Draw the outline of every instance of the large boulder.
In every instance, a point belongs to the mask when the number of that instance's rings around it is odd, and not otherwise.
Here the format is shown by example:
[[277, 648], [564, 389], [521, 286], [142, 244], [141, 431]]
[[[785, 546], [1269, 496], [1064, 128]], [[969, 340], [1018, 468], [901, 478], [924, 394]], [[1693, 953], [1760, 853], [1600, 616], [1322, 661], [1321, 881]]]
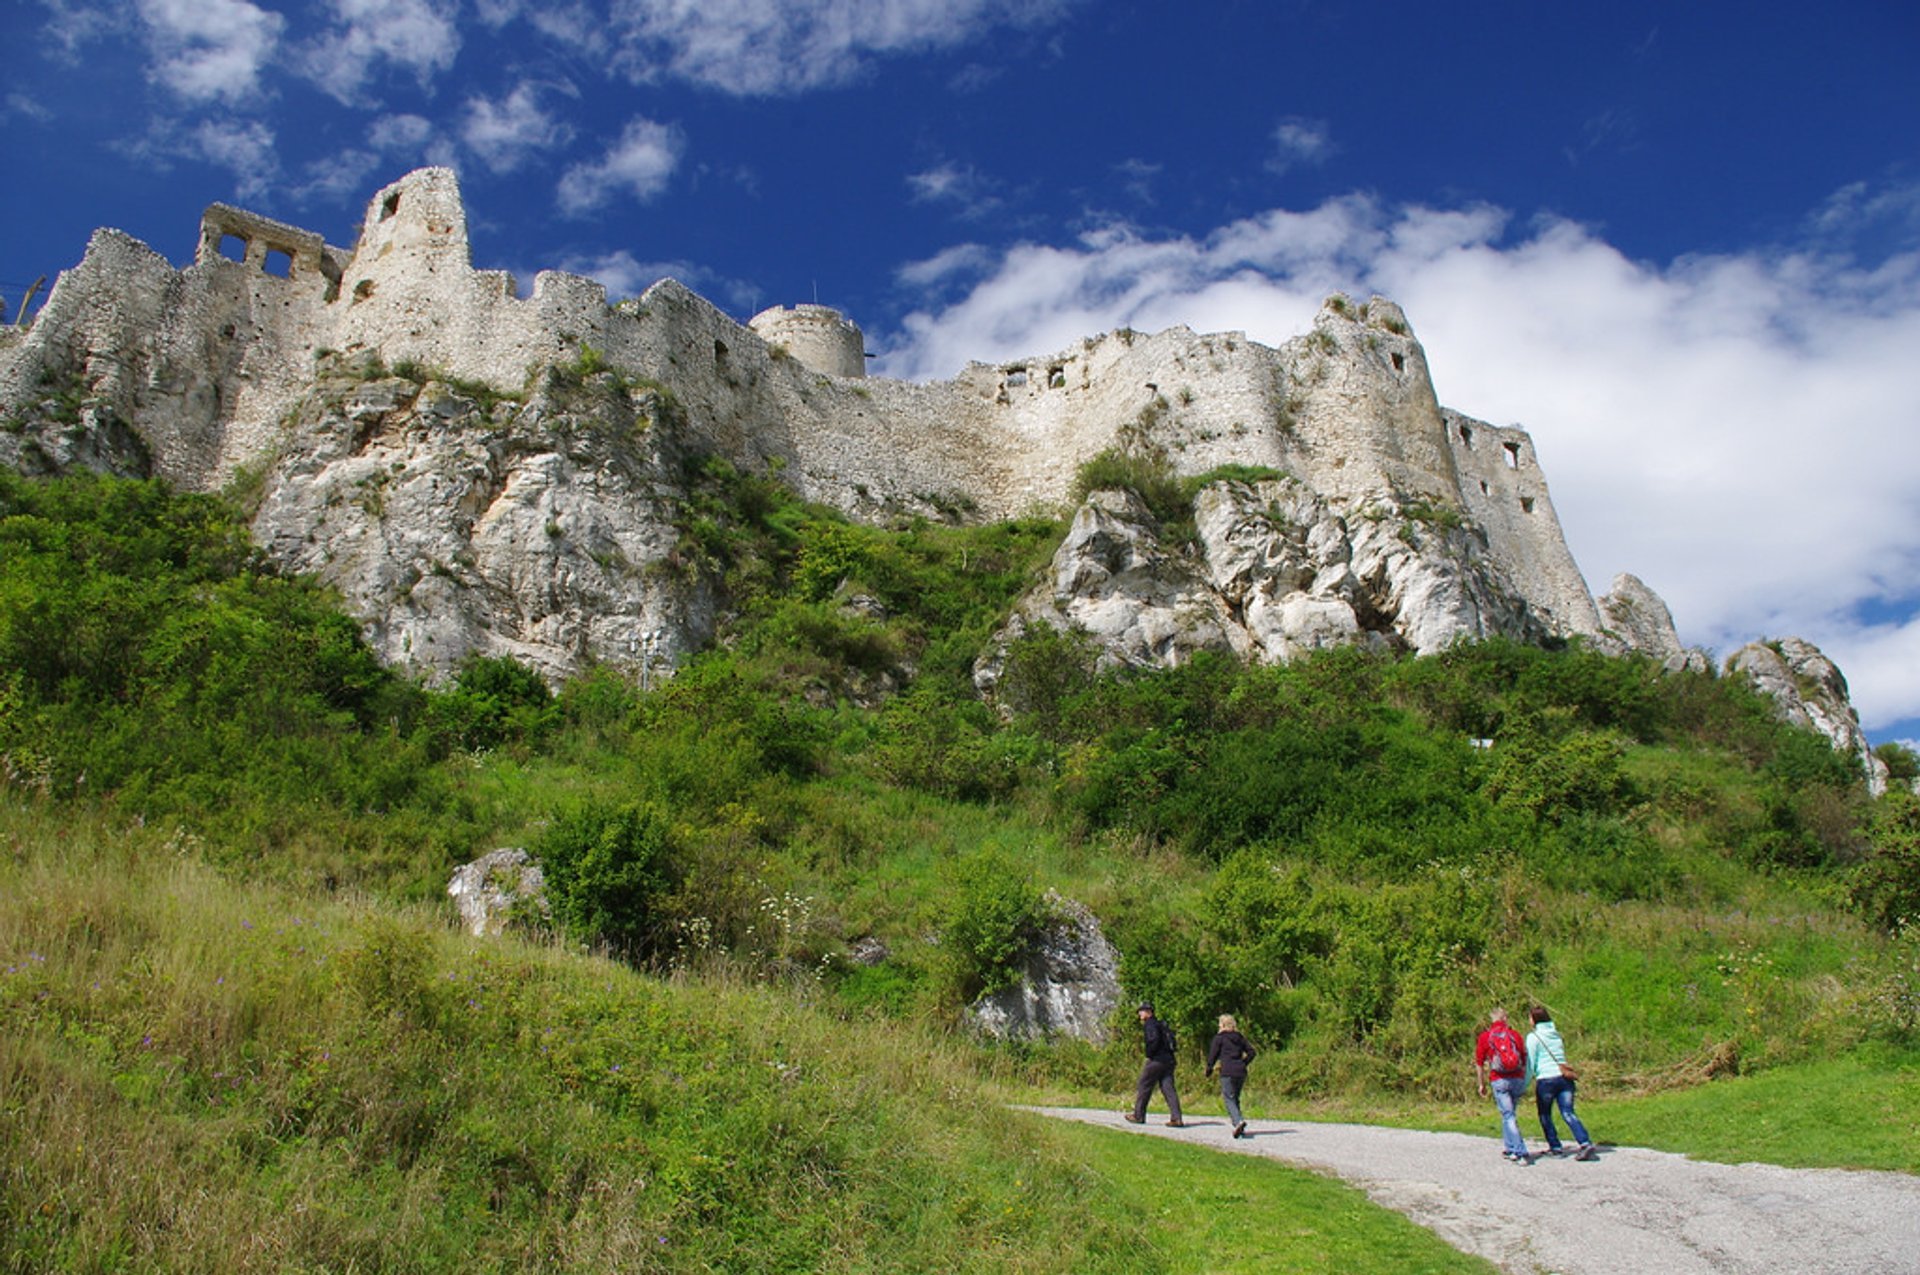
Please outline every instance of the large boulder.
[[1026, 964], [1018, 984], [979, 999], [967, 1011], [978, 1031], [1000, 1039], [1042, 1039], [1061, 1036], [1104, 1044], [1112, 1015], [1120, 1002], [1119, 957], [1089, 908], [1050, 891], [1047, 897], [1052, 917]]
[[447, 891], [456, 903], [466, 930], [478, 937], [500, 934], [511, 924], [528, 919], [545, 921], [551, 918], [542, 868], [523, 848], [500, 848], [454, 870]]

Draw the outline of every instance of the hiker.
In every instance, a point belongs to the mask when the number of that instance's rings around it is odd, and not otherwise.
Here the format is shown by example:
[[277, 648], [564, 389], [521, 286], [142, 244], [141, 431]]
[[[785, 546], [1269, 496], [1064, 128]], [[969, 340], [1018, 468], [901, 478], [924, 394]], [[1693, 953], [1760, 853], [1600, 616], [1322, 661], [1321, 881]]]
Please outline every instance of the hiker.
[[1145, 1061], [1138, 1081], [1133, 1111], [1125, 1116], [1129, 1123], [1144, 1124], [1147, 1109], [1153, 1090], [1157, 1087], [1164, 1096], [1171, 1115], [1166, 1124], [1170, 1127], [1185, 1127], [1174, 1081], [1174, 1072], [1176, 1064], [1174, 1035], [1154, 1014], [1152, 1002], [1142, 1002], [1138, 1008], [1138, 1016], [1142, 1026]]
[[1548, 1147], [1548, 1154], [1558, 1157], [1568, 1153], [1561, 1143], [1553, 1117], [1554, 1107], [1558, 1106], [1579, 1146], [1573, 1154], [1576, 1160], [1591, 1161], [1598, 1157], [1584, 1125], [1575, 1112], [1576, 1072], [1567, 1065], [1565, 1047], [1548, 1010], [1544, 1006], [1534, 1005], [1528, 1010], [1532, 1028], [1526, 1039], [1528, 1076], [1534, 1080], [1537, 1112]]
[[1502, 1122], [1503, 1157], [1516, 1164], [1529, 1166], [1532, 1162], [1516, 1120], [1516, 1101], [1526, 1090], [1527, 1070], [1524, 1042], [1508, 1023], [1504, 1009], [1495, 1007], [1489, 1014], [1490, 1024], [1477, 1038], [1474, 1057], [1479, 1093], [1484, 1096], [1491, 1089]]
[[1255, 1050], [1237, 1028], [1237, 1022], [1233, 1015], [1223, 1013], [1218, 1019], [1219, 1030], [1209, 1046], [1205, 1074], [1210, 1079], [1218, 1066], [1222, 1099], [1228, 1117], [1233, 1126], [1232, 1136], [1237, 1139], [1246, 1136], [1246, 1124], [1239, 1105], [1239, 1097], [1245, 1082], [1248, 1065], [1255, 1056]]

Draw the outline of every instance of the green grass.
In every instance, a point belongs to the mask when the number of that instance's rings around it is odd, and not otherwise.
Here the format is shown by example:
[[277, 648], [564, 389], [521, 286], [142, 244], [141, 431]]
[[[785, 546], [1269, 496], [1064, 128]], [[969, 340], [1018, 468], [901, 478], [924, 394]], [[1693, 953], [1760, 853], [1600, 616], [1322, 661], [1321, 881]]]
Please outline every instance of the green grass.
[[[1875, 1169], [1920, 1174], [1920, 1052], [1868, 1044], [1841, 1058], [1776, 1067], [1752, 1075], [1728, 1076], [1659, 1093], [1626, 1094], [1603, 1079], [1582, 1078], [1578, 1113], [1598, 1143], [1646, 1147], [1724, 1163], [1759, 1162], [1787, 1167]], [[1422, 1101], [1397, 1095], [1347, 1095], [1309, 1102], [1267, 1098], [1259, 1091], [1258, 1062], [1242, 1103], [1250, 1119], [1349, 1122], [1466, 1133], [1498, 1140], [1498, 1121], [1490, 1100]], [[1521, 1101], [1522, 1131], [1534, 1143], [1542, 1141], [1531, 1097]], [[1214, 1114], [1218, 1101], [1196, 1092], [1184, 1105], [1198, 1114]], [[1094, 1095], [1064, 1101], [1113, 1103], [1113, 1095]]]
[[1698, 1158], [1730, 1163], [1754, 1161], [1793, 1167], [1869, 1168], [1920, 1174], [1920, 1055], [1870, 1047], [1848, 1057], [1784, 1067], [1676, 1091], [1608, 1102], [1582, 1103], [1582, 1116], [1597, 1139], [1685, 1153]]
[[44, 1271], [1157, 1271], [1141, 1224], [1079, 1160], [1019, 1121], [979, 1119], [999, 1102], [954, 1043], [904, 1026], [835, 1021], [794, 990], [719, 978], [661, 981], [603, 960], [514, 941], [480, 942], [447, 932], [437, 916], [226, 881], [159, 829], [97, 823], [9, 799], [0, 815], [0, 1269]]
[[1453, 1249], [1428, 1230], [1372, 1203], [1360, 1189], [1255, 1156], [1231, 1154], [1088, 1126], [1064, 1125], [1058, 1135], [1149, 1228], [1151, 1252], [1170, 1269], [1207, 1275], [1265, 1275], [1288, 1272], [1487, 1272], [1495, 1267]]

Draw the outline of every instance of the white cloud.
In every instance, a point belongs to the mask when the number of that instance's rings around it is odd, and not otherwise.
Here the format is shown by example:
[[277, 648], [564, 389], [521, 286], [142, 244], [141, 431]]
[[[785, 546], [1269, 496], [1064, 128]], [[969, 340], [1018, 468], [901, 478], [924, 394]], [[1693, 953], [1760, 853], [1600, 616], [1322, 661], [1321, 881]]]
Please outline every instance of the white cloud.
[[687, 262], [641, 262], [628, 250], [623, 249], [609, 253], [565, 258], [560, 265], [561, 269], [595, 279], [606, 287], [611, 301], [636, 296], [662, 278], [675, 278], [692, 288], [705, 272]]
[[613, 0], [609, 16], [618, 65], [637, 81], [670, 75], [742, 95], [790, 93], [842, 82], [859, 73], [870, 57], [961, 45], [996, 27], [1031, 28], [1058, 20], [1080, 0], [698, 0]]
[[443, 8], [432, 0], [327, 0], [335, 22], [332, 29], [305, 48], [302, 64], [305, 73], [336, 99], [349, 106], [382, 62], [412, 70], [423, 85], [452, 65], [462, 42], [454, 19], [456, 6], [448, 4]]
[[401, 113], [378, 117], [368, 129], [368, 144], [383, 154], [415, 155], [421, 152], [435, 135], [433, 125], [423, 117], [412, 114]]
[[[965, 296], [909, 314], [881, 367], [890, 375], [951, 375], [966, 359], [1002, 359], [1063, 349], [1087, 334], [1124, 325], [1151, 330], [1183, 322], [1203, 331], [1240, 329], [1271, 345], [1304, 331], [1328, 290], [1378, 291], [1403, 303], [1427, 350], [1442, 403], [1498, 423], [1521, 423], [1533, 432], [1570, 543], [1591, 584], [1604, 589], [1617, 571], [1638, 573], [1668, 599], [1685, 640], [1727, 651], [1757, 636], [1804, 635], [1842, 662], [1868, 726], [1920, 715], [1920, 621], [1868, 625], [1857, 615], [1920, 608], [1920, 398], [1911, 375], [1911, 350], [1920, 347], [1920, 253], [1893, 254], [1872, 267], [1805, 245], [1655, 264], [1630, 260], [1588, 228], [1548, 219], [1513, 230], [1500, 209], [1389, 208], [1352, 196], [1304, 213], [1277, 211], [1231, 223], [1202, 238], [1151, 238], [1114, 224], [1065, 247], [1025, 244], [1002, 251]], [[948, 273], [926, 264], [901, 272], [902, 282], [937, 289]], [[1884, 210], [1887, 198], [1849, 196], [1862, 209]], [[980, 264], [971, 244], [957, 260]]]
[[1273, 136], [1273, 149], [1266, 163], [1268, 169], [1276, 173], [1283, 173], [1295, 167], [1322, 163], [1338, 149], [1333, 142], [1326, 122], [1297, 117], [1283, 118], [1276, 127]]
[[83, 0], [40, 0], [48, 12], [48, 17], [42, 31], [54, 47], [50, 49], [60, 61], [70, 63], [77, 61], [81, 48], [94, 40], [118, 33], [125, 16], [104, 4], [88, 3]]
[[205, 120], [186, 134], [180, 150], [185, 155], [228, 169], [234, 176], [236, 195], [242, 198], [258, 198], [270, 190], [278, 173], [274, 133], [260, 121]]
[[929, 258], [908, 264], [898, 269], [896, 277], [910, 287], [924, 289], [959, 278], [984, 274], [995, 265], [994, 253], [976, 242], [950, 246]]
[[352, 204], [364, 198], [380, 165], [380, 158], [372, 152], [357, 148], [350, 148], [329, 154], [325, 158], [311, 161], [305, 166], [306, 180], [295, 187], [292, 193], [295, 200], [302, 203], [314, 201], [336, 204]]
[[187, 101], [196, 103], [219, 101], [233, 104], [258, 92], [261, 72], [276, 47], [286, 20], [279, 14], [263, 10], [247, 0], [138, 0], [137, 9], [145, 24], [155, 61], [149, 75]]
[[562, 178], [556, 196], [563, 211], [573, 216], [595, 211], [616, 194], [625, 194], [644, 202], [662, 191], [684, 152], [684, 142], [676, 128], [638, 117], [628, 123], [622, 134], [598, 163], [575, 165]]
[[511, 172], [532, 152], [562, 145], [571, 137], [571, 129], [539, 106], [535, 85], [523, 82], [498, 103], [481, 97], [470, 98], [466, 105], [466, 119], [461, 131], [461, 139], [495, 172]]
[[1002, 205], [1003, 201], [998, 192], [998, 183], [971, 166], [944, 162], [930, 169], [908, 175], [905, 180], [915, 202], [952, 205], [963, 218], [978, 218], [987, 215]]
[[0, 121], [15, 116], [42, 124], [50, 122], [55, 116], [52, 110], [26, 94], [17, 92], [12, 92], [5, 95], [4, 106], [0, 106]]

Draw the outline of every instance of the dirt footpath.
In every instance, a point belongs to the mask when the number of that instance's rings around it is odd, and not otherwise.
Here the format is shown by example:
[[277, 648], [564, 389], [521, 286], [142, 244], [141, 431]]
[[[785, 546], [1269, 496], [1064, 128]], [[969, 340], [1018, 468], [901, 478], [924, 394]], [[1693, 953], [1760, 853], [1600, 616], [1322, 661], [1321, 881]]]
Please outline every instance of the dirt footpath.
[[1235, 1141], [1223, 1117], [1190, 1117], [1186, 1129], [1169, 1129], [1157, 1113], [1145, 1127], [1126, 1123], [1118, 1111], [1029, 1107], [1040, 1114], [1201, 1145], [1222, 1152], [1265, 1156], [1341, 1177], [1465, 1251], [1485, 1258], [1513, 1275], [1675, 1275], [1795, 1272], [1801, 1275], [1913, 1275], [1920, 1270], [1920, 1177], [1877, 1171], [1787, 1169], [1763, 1164], [1722, 1165], [1657, 1151], [1601, 1144], [1598, 1160], [1585, 1162], [1541, 1156], [1528, 1168], [1503, 1161], [1491, 1109], [1487, 1137], [1359, 1125], [1252, 1121], [1248, 1138]]

